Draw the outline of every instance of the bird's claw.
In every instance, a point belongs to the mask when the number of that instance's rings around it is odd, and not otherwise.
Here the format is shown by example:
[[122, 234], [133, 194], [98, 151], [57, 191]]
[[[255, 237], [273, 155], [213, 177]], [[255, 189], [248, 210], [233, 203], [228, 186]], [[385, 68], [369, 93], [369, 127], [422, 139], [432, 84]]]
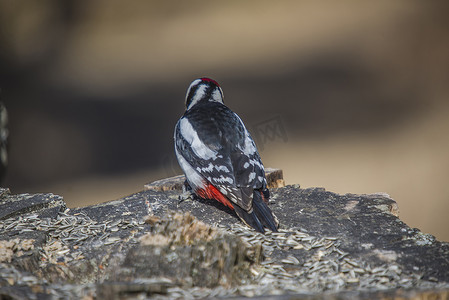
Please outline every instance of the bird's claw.
[[183, 202], [184, 201], [193, 200], [194, 194], [192, 191], [187, 191], [183, 192], [183, 193], [179, 195], [178, 200], [179, 200], [179, 204]]
[[192, 189], [188, 183], [186, 182], [185, 182], [182, 187], [182, 191], [184, 191], [178, 197], [179, 203], [177, 204], [180, 204], [185, 201], [192, 200], [193, 200], [195, 195]]

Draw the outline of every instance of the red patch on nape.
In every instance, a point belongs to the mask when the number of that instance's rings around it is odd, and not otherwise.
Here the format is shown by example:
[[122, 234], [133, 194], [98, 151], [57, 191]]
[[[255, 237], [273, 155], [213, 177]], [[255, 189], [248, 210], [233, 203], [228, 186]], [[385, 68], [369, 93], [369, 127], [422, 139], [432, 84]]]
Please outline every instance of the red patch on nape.
[[213, 199], [232, 209], [234, 209], [234, 208], [231, 202], [215, 187], [209, 183], [207, 183], [205, 188], [203, 189], [197, 189], [196, 194], [202, 198], [209, 199]]
[[205, 77], [201, 78], [200, 79], [205, 82], [210, 82], [216, 85], [216, 86], [220, 86], [215, 80]]

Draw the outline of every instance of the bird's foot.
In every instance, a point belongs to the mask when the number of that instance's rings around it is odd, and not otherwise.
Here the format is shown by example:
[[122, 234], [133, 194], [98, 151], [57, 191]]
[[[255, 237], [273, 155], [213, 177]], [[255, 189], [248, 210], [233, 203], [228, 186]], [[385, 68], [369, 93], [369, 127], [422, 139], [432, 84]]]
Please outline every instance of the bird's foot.
[[183, 203], [181, 202], [192, 200], [194, 199], [194, 195], [196, 195], [192, 192], [194, 191], [186, 191], [181, 194], [180, 194], [178, 198], [179, 202], [178, 204]]
[[178, 205], [185, 201], [192, 200], [193, 200], [195, 195], [192, 189], [189, 184], [185, 181], [182, 187], [182, 194], [179, 195], [178, 200], [179, 200]]

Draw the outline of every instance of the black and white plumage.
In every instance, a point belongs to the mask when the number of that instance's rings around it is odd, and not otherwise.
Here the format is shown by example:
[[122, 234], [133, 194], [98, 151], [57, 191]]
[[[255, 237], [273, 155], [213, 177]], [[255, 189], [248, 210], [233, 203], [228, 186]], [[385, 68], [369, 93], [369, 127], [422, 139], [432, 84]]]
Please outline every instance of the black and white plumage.
[[186, 180], [196, 195], [202, 198], [214, 199], [234, 210], [243, 221], [258, 231], [263, 232], [265, 227], [273, 231], [277, 231], [278, 221], [267, 206], [269, 194], [263, 165], [254, 142], [239, 116], [223, 104], [223, 92], [217, 82], [208, 78], [201, 78], [193, 81], [189, 87], [186, 96], [186, 111], [176, 124], [174, 136], [175, 144], [175, 151], [178, 161], [186, 176]]

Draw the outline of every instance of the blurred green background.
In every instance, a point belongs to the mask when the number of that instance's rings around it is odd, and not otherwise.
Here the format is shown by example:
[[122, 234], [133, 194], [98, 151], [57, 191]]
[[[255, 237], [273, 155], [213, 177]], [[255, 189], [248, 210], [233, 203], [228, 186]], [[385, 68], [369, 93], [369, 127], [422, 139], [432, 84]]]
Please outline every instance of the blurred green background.
[[282, 168], [288, 184], [298, 183], [303, 187], [321, 186], [338, 193], [364, 193], [385, 192], [398, 202], [402, 221], [449, 242], [449, 17], [449, 1], [138, 1], [98, 0], [94, 1], [60, 0], [48, 1], [0, 0], [0, 96], [10, 112], [10, 165], [4, 185], [14, 192], [52, 192], [62, 195], [71, 207], [112, 200], [140, 190], [146, 182], [180, 173], [173, 152], [173, 127], [184, 110], [185, 91], [192, 80], [203, 75], [218, 80], [224, 91], [226, 104], [240, 115], [255, 137], [265, 166]]

